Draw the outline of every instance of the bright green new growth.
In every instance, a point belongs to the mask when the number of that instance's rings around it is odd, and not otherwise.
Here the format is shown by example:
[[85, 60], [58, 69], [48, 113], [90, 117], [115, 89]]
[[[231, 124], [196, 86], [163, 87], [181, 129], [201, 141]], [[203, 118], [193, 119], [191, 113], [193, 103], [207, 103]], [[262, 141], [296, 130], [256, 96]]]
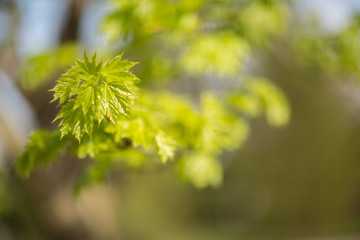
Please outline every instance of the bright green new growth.
[[[107, 107], [105, 111], [97, 108], [105, 108], [102, 104], [113, 100], [105, 100], [110, 96], [97, 89], [115, 88], [110, 76], [113, 72], [117, 76], [121, 76], [126, 66], [134, 65], [126, 61], [119, 61], [120, 56], [104, 64], [96, 63], [94, 56], [90, 62], [86, 54], [84, 62], [77, 61], [77, 65], [71, 68], [67, 73], [63, 75], [54, 89], [55, 95], [54, 100], [59, 99], [63, 105], [58, 117], [64, 117], [59, 130], [49, 132], [42, 130], [33, 134], [25, 152], [21, 156], [18, 161], [17, 170], [20, 175], [26, 177], [38, 166], [46, 165], [54, 160], [61, 149], [67, 146], [81, 158], [89, 157], [95, 160], [93, 164], [86, 169], [76, 188], [77, 192], [90, 183], [103, 181], [111, 170], [121, 169], [125, 166], [138, 168], [157, 160], [159, 154], [161, 163], [165, 163], [171, 159], [177, 160], [174, 166], [181, 179], [193, 183], [196, 187], [217, 186], [222, 183], [222, 166], [219, 156], [225, 150], [233, 150], [241, 146], [248, 135], [249, 129], [247, 121], [242, 116], [256, 116], [263, 113], [271, 125], [280, 126], [286, 123], [289, 119], [289, 111], [287, 103], [280, 90], [264, 79], [250, 79], [238, 90], [223, 96], [209, 92], [202, 93], [199, 105], [192, 103], [187, 97], [165, 92], [161, 93], [143, 93], [135, 100], [136, 88], [134, 84], [138, 79], [130, 73], [133, 81], [129, 83], [130, 78], [116, 78], [122, 88], [117, 89], [118, 94], [132, 94], [126, 111], [119, 111], [111, 112], [111, 108]], [[134, 89], [130, 91], [122, 90], [125, 83], [129, 84], [127, 89]], [[73, 141], [68, 132], [75, 136], [80, 142]], [[97, 76], [108, 76], [106, 81]], [[98, 117], [97, 113], [102, 111], [103, 115]], [[108, 68], [116, 63], [118, 67]], [[123, 109], [120, 100], [118, 108]], [[78, 75], [70, 75], [76, 71]], [[94, 95], [89, 97], [88, 91]], [[109, 121], [101, 121], [106, 117]]]
[[[191, 183], [200, 188], [209, 186], [216, 187], [222, 183], [222, 172], [221, 154], [225, 151], [230, 151], [240, 147], [247, 138], [250, 130], [248, 122], [252, 117], [264, 115], [271, 126], [282, 126], [288, 122], [290, 113], [286, 99], [280, 90], [269, 81], [247, 76], [244, 63], [253, 56], [255, 52], [269, 45], [273, 37], [280, 33], [286, 20], [286, 7], [282, 1], [219, 1], [185, 0], [176, 1], [160, 0], [111, 0], [112, 12], [105, 16], [100, 27], [113, 42], [123, 42], [128, 54], [132, 56], [136, 55], [141, 63], [136, 72], [143, 82], [141, 94], [137, 94], [138, 90], [136, 84], [139, 80], [128, 70], [136, 64], [121, 59], [121, 55], [105, 62], [98, 62], [95, 55], [90, 58], [84, 53], [84, 61], [79, 61], [64, 74], [53, 89], [54, 95], [53, 101], [59, 100], [61, 109], [55, 120], [61, 119], [60, 128], [49, 132], [35, 133], [18, 163], [18, 172], [23, 176], [27, 176], [37, 166], [44, 165], [54, 160], [59, 153], [46, 155], [45, 148], [51, 152], [59, 147], [51, 143], [59, 141], [63, 144], [59, 148], [80, 158], [93, 158], [92, 164], [86, 168], [76, 188], [77, 191], [94, 182], [104, 181], [111, 171], [138, 168], [146, 169], [151, 164], [167, 164], [175, 168], [180, 178]], [[34, 82], [54, 72], [53, 64], [49, 65], [44, 61], [40, 61], [49, 70], [42, 72], [40, 67], [25, 68], [25, 75], [34, 76]], [[60, 49], [48, 56], [56, 59]], [[48, 141], [48, 135], [59, 137], [53, 141]], [[110, 57], [120, 51], [111, 49]], [[27, 74], [30, 68], [30, 73], [42, 73], [38, 76], [34, 74]]]
[[90, 60], [85, 52], [83, 61], [77, 60], [75, 65], [62, 75], [57, 84], [51, 91], [55, 92], [53, 102], [59, 99], [59, 103], [62, 104], [61, 109], [54, 121], [61, 118], [60, 127], [61, 137], [69, 133], [73, 135], [80, 141], [84, 134], [92, 135], [95, 121], [99, 126], [101, 122], [105, 117], [111, 122], [115, 122], [123, 116], [129, 116], [130, 109], [133, 104], [137, 91], [136, 83], [139, 79], [127, 70], [137, 63], [121, 60], [121, 55], [114, 58], [104, 63], [96, 61], [96, 53]]
[[47, 165], [56, 159], [57, 156], [64, 146], [67, 140], [64, 138], [60, 140], [60, 136], [58, 131], [49, 132], [46, 130], [38, 130], [33, 133], [30, 137], [30, 141], [26, 144], [26, 151], [21, 154], [17, 161], [17, 171], [20, 175], [24, 177], [28, 177], [33, 170], [38, 167]]
[[283, 93], [274, 85], [265, 79], [259, 78], [255, 78], [253, 79], [249, 79], [240, 90], [229, 94], [228, 97], [229, 104], [231, 105], [242, 113], [250, 116], [255, 117], [261, 114], [264, 114], [269, 124], [276, 127], [280, 127], [285, 125], [288, 123], [290, 116], [290, 109], [288, 105], [287, 101]]
[[191, 45], [189, 50], [185, 52], [180, 61], [184, 69], [194, 74], [200, 74], [206, 71], [217, 73], [221, 76], [231, 76], [242, 68], [242, 63], [245, 57], [249, 54], [250, 50], [249, 44], [243, 39], [231, 34], [215, 34], [211, 35], [207, 35], [200, 37]]

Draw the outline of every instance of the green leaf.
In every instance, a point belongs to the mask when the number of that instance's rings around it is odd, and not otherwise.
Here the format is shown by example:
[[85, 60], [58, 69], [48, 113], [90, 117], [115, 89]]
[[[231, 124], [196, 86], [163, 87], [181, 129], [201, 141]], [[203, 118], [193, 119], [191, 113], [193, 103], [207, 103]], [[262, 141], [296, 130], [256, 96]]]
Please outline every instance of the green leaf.
[[250, 86], [252, 90], [256, 95], [259, 99], [264, 110], [266, 118], [269, 124], [273, 126], [280, 127], [285, 125], [289, 122], [290, 116], [290, 108], [286, 99], [282, 91], [270, 82], [263, 79], [259, 79], [255, 81], [252, 81]]
[[96, 121], [99, 125], [103, 119], [107, 118], [112, 124], [124, 116], [128, 116], [137, 95], [137, 88], [136, 84], [139, 79], [127, 70], [136, 64], [125, 60], [121, 60], [121, 55], [104, 63], [96, 61], [96, 54], [89, 58], [85, 52], [83, 61], [76, 60], [76, 65], [69, 69], [59, 80], [57, 84], [51, 91], [55, 92], [53, 101], [59, 100], [59, 103], [62, 104], [61, 109], [54, 121], [61, 118], [60, 127], [61, 137], [69, 133], [73, 134], [80, 142], [85, 133], [91, 136]]
[[62, 104], [70, 99], [70, 97], [76, 94], [78, 89], [80, 85], [81, 80], [79, 77], [78, 66], [73, 66], [64, 74], [62, 76], [58, 81], [55, 87], [49, 91], [54, 91], [54, 97], [52, 101], [50, 102], [53, 102], [59, 99], [59, 103]]
[[39, 130], [30, 135], [30, 141], [26, 144], [26, 149], [19, 157], [16, 164], [16, 169], [19, 175], [25, 178], [29, 176], [34, 169], [39, 166], [45, 166], [54, 161], [60, 151], [64, 146], [66, 142], [66, 139], [59, 140], [60, 134], [57, 130], [51, 132], [44, 130]]
[[242, 70], [243, 62], [250, 52], [250, 47], [247, 41], [238, 36], [226, 33], [227, 34], [220, 34], [206, 35], [196, 38], [189, 47], [189, 50], [184, 53], [179, 62], [186, 71], [191, 74], [202, 74], [208, 70], [211, 74], [216, 74], [223, 77], [233, 76]]
[[160, 156], [163, 164], [174, 157], [175, 145], [175, 141], [168, 135], [163, 132], [165, 126], [159, 126], [159, 119], [153, 119], [149, 115], [153, 116], [157, 113], [148, 109], [136, 109], [130, 118], [125, 118], [117, 122], [113, 125], [108, 125], [105, 130], [106, 132], [114, 135], [115, 142], [120, 143], [125, 139], [130, 139], [133, 146], [136, 147], [140, 146], [145, 147], [145, 150], [152, 150], [156, 149], [157, 152]]
[[248, 125], [241, 117], [232, 115], [219, 100], [216, 96], [210, 93], [206, 93], [202, 95], [201, 110], [201, 130], [199, 138], [196, 144], [196, 148], [204, 152], [211, 154], [215, 154], [220, 153], [224, 149], [231, 150], [240, 147], [248, 135]]
[[94, 125], [93, 121], [93, 117], [91, 114], [85, 115], [83, 110], [80, 106], [76, 106], [77, 104], [76, 100], [71, 99], [68, 103], [63, 106], [55, 120], [62, 118], [62, 122], [61, 120], [60, 125], [61, 138], [70, 132], [73, 135], [79, 140], [83, 137], [84, 133], [91, 135]]
[[155, 143], [157, 151], [161, 158], [162, 163], [166, 163], [168, 160], [173, 158], [174, 156], [175, 147], [174, 142], [169, 136], [167, 136], [163, 133], [159, 133], [155, 138]]
[[114, 138], [117, 143], [119, 143], [126, 138], [131, 139], [133, 146], [136, 147], [141, 145], [147, 148], [151, 145], [154, 135], [152, 128], [149, 124], [145, 122], [143, 118], [139, 117], [135, 117], [130, 119], [124, 119], [118, 122], [114, 125], [110, 125], [104, 130], [114, 135]]
[[242, 113], [251, 117], [255, 117], [261, 114], [265, 115], [266, 118], [269, 124], [276, 127], [281, 127], [287, 124], [290, 118], [290, 108], [285, 96], [281, 90], [269, 81], [265, 79], [261, 78], [251, 78], [245, 83], [240, 92], [233, 93], [228, 95], [228, 100], [231, 105]]
[[182, 179], [192, 182], [196, 187], [200, 188], [204, 188], [208, 186], [217, 187], [222, 183], [222, 167], [218, 159], [216, 159], [206, 154], [200, 153], [189, 154], [184, 156], [178, 163], [177, 167], [178, 173]]

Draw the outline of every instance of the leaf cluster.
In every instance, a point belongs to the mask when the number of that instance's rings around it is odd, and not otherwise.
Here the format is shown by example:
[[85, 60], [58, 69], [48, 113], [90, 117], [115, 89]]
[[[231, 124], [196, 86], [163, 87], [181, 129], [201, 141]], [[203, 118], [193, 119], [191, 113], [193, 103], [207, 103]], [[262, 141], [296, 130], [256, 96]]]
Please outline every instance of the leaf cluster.
[[[85, 51], [83, 60], [76, 60], [74, 65], [62, 75], [53, 89], [54, 95], [53, 101], [59, 101], [60, 111], [54, 121], [61, 119], [58, 131], [38, 133], [32, 136], [25, 152], [19, 159], [18, 171], [26, 177], [36, 167], [52, 161], [60, 151], [46, 138], [56, 135], [64, 144], [56, 147], [76, 154], [78, 158], [90, 158], [94, 161], [86, 169], [76, 188], [78, 192], [85, 186], [95, 182], [103, 181], [112, 171], [127, 168], [145, 168], [151, 164], [168, 164], [174, 168], [181, 179], [193, 183], [196, 187], [217, 186], [221, 184], [223, 175], [221, 157], [224, 151], [230, 151], [242, 146], [250, 131], [248, 120], [263, 114], [272, 126], [283, 126], [288, 122], [290, 114], [286, 98], [278, 88], [265, 79], [248, 77], [244, 70], [244, 62], [251, 57], [256, 50], [268, 46], [272, 38], [282, 30], [286, 17], [286, 6], [280, 1], [218, 1], [184, 0], [177, 1], [157, 0], [138, 1], [132, 0], [112, 0], [112, 12], [106, 16], [100, 27], [112, 41], [123, 41], [130, 56], [140, 56], [141, 64], [137, 70], [137, 75], [142, 79], [141, 92], [139, 90], [139, 79], [130, 70], [136, 63], [122, 59], [122, 54], [109, 60], [97, 61], [96, 54], [89, 58]], [[183, 93], [177, 89], [185, 87], [184, 81], [191, 82], [192, 86], [202, 86], [198, 89], [189, 88]], [[174, 85], [169, 84], [174, 91], [169, 91], [163, 84], [170, 80]], [[49, 149], [49, 156], [45, 155], [45, 149]]]
[[114, 58], [104, 63], [96, 61], [96, 53], [90, 60], [85, 51], [83, 62], [77, 59], [75, 65], [62, 75], [57, 84], [52, 90], [54, 93], [54, 101], [58, 100], [61, 105], [61, 109], [54, 121], [58, 119], [62, 119], [60, 123], [60, 131], [62, 137], [68, 133], [72, 134], [80, 141], [84, 134], [92, 135], [95, 122], [99, 125], [105, 117], [111, 122], [115, 122], [123, 116], [128, 116], [137, 93], [137, 89], [136, 84], [139, 80], [128, 70], [137, 63], [121, 60], [121, 55]]

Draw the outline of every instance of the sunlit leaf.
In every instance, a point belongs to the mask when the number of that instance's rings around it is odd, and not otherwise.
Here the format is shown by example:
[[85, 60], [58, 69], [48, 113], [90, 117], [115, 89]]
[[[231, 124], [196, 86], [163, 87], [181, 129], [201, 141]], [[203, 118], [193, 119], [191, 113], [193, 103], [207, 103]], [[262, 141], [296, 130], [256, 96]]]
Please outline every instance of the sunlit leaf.
[[113, 123], [123, 116], [128, 116], [136, 96], [137, 90], [136, 84], [139, 79], [127, 70], [136, 64], [125, 60], [121, 60], [121, 55], [104, 63], [96, 61], [96, 53], [90, 60], [85, 51], [83, 62], [77, 59], [76, 65], [71, 68], [59, 79], [58, 83], [51, 91], [55, 92], [53, 101], [60, 99], [61, 109], [55, 120], [61, 118], [60, 127], [61, 136], [71, 133], [80, 141], [84, 134], [91, 135], [96, 121], [99, 125], [105, 117]]

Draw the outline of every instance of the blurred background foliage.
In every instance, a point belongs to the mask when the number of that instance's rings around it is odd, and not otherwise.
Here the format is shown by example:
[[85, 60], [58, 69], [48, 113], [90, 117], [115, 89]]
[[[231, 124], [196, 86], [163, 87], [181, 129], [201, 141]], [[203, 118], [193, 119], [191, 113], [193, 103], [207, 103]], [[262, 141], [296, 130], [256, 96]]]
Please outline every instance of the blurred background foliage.
[[[360, 138], [358, 64], [360, 6], [358, 1], [295, 0], [291, 1], [261, 0], [114, 0], [110, 1], [60, 0], [0, 0], [0, 239], [272, 239], [358, 239], [360, 224], [360, 152], [357, 144]], [[15, 160], [24, 148], [29, 133], [37, 127], [55, 129], [57, 124], [50, 124], [59, 110], [54, 103], [49, 104], [53, 94], [47, 91], [55, 85], [55, 81], [84, 51], [97, 51], [99, 58], [106, 59], [124, 52], [124, 57], [139, 63], [133, 70], [140, 79], [141, 96], [134, 108], [134, 118], [123, 121], [120, 128], [108, 126], [91, 141], [85, 140], [74, 149], [75, 155], [62, 155], [52, 165], [36, 170], [28, 180], [22, 180], [14, 173]], [[114, 147], [103, 135], [112, 134], [119, 143], [125, 137], [146, 148], [147, 142], [163, 142], [140, 128], [156, 130], [165, 125], [168, 131], [158, 133], [172, 135], [180, 152], [176, 161], [161, 166], [159, 158], [134, 149], [115, 151], [95, 162], [90, 159], [100, 151]], [[58, 147], [54, 141], [55, 132], [41, 130], [31, 137], [41, 139], [40, 145], [32, 146], [39, 152], [28, 153], [25, 170], [31, 170], [36, 164], [47, 164], [57, 152], [47, 151], [48, 144]], [[75, 197], [72, 193], [93, 182], [106, 182], [88, 187]], [[183, 180], [203, 189], [199, 190], [174, 178], [174, 172]], [[218, 188], [203, 188], [209, 185]]]

